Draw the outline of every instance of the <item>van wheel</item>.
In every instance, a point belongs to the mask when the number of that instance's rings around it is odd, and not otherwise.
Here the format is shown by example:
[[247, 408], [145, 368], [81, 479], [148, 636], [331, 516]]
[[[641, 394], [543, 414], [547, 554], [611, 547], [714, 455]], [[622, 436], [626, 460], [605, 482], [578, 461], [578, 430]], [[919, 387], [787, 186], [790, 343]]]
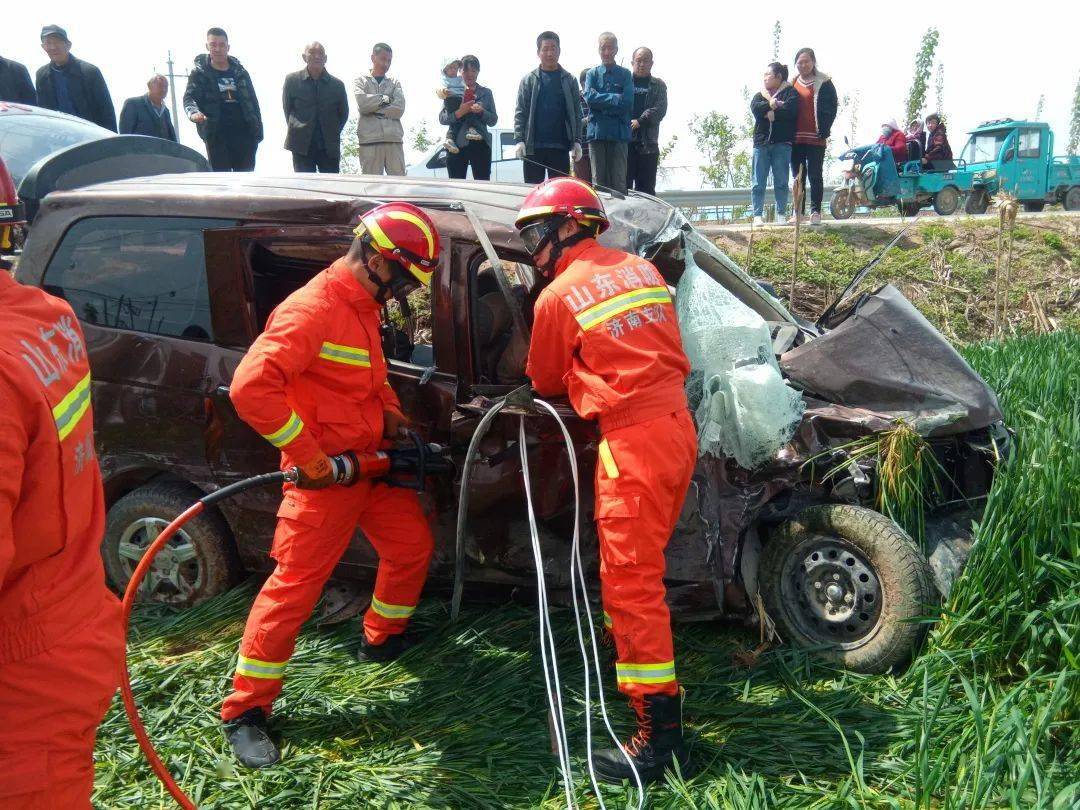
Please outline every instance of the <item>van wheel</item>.
[[[185, 525], [159, 554], [146, 576], [137, 600], [184, 608], [193, 606], [227, 590], [235, 583], [239, 568], [231, 534], [221, 514], [211, 507]], [[102, 554], [108, 581], [120, 592], [124, 591], [146, 549], [169, 523], [204, 494], [192, 486], [174, 482], [161, 482], [144, 485], [119, 499], [108, 512]]]
[[908, 662], [921, 639], [926, 626], [915, 622], [936, 599], [928, 562], [913, 540], [891, 520], [869, 509], [848, 505], [831, 504], [809, 508], [771, 534], [762, 555], [758, 578], [765, 606], [783, 640], [813, 649], [823, 658], [860, 673], [882, 673]]
[[1069, 189], [1064, 198], [1063, 205], [1065, 210], [1072, 211], [1080, 210], [1080, 186], [1074, 186]]
[[902, 216], [909, 218], [913, 218], [917, 216], [922, 207], [921, 203], [915, 202], [908, 202], [898, 202], [897, 206]]
[[979, 188], [971, 191], [967, 197], [965, 204], [965, 212], [971, 215], [980, 215], [985, 213], [988, 209], [990, 200], [989, 195], [985, 189]]
[[956, 187], [950, 186], [946, 186], [940, 190], [934, 195], [933, 202], [934, 211], [941, 216], [949, 216], [953, 214], [959, 206], [959, 193]]
[[830, 212], [833, 218], [839, 220], [847, 219], [851, 217], [854, 210], [854, 206], [851, 194], [846, 188], [835, 192], [830, 201]]

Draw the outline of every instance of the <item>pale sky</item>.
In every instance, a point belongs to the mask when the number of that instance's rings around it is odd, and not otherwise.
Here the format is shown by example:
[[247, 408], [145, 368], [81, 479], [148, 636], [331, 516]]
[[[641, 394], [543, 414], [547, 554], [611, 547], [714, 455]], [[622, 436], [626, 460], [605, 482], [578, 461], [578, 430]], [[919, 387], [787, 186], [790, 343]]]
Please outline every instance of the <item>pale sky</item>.
[[[371, 45], [380, 39], [394, 47], [393, 75], [402, 81], [406, 97], [405, 130], [428, 119], [433, 134], [443, 130], [434, 123], [441, 103], [434, 95], [441, 56], [475, 53], [481, 61], [480, 83], [492, 88], [502, 127], [510, 128], [519, 78], [537, 65], [535, 36], [547, 27], [561, 34], [563, 66], [575, 74], [598, 61], [596, 35], [607, 28], [618, 34], [621, 50], [616, 60], [627, 67], [634, 47], [647, 44], [655, 53], [654, 74], [668, 82], [670, 107], [661, 129], [661, 142], [678, 133], [680, 142], [669, 164], [694, 168], [700, 161], [687, 128], [692, 117], [715, 109], [738, 118], [745, 113], [743, 86], [756, 90], [772, 53], [772, 27], [777, 18], [784, 24], [780, 61], [793, 68], [794, 51], [805, 45], [816, 49], [819, 67], [832, 76], [840, 96], [860, 94], [857, 142], [875, 140], [882, 120], [901, 116], [922, 32], [932, 23], [941, 31], [937, 59], [944, 64], [944, 102], [954, 151], [960, 151], [967, 129], [985, 119], [1034, 117], [1040, 94], [1046, 95], [1043, 116], [1055, 130], [1055, 153], [1064, 153], [1073, 94], [1080, 71], [1080, 2], [1043, 3], [1035, 10], [1016, 3], [876, 2], [696, 4], [688, 3], [429, 2], [325, 3], [210, 2], [136, 3], [125, 0], [103, 4], [54, 0], [46, 5], [20, 4], [18, 14], [5, 14], [0, 54], [21, 61], [33, 72], [47, 60], [38, 43], [42, 24], [65, 26], [77, 55], [103, 70], [118, 112], [125, 98], [145, 92], [145, 81], [155, 71], [165, 72], [166, 52], [171, 50], [178, 70], [186, 69], [204, 48], [206, 28], [219, 25], [229, 32], [232, 52], [250, 71], [263, 113], [265, 138], [258, 150], [256, 171], [269, 174], [291, 172], [291, 158], [283, 148], [285, 128], [280, 99], [284, 74], [302, 68], [300, 54], [306, 41], [320, 40], [329, 52], [328, 71], [344, 80], [351, 96], [352, 79], [370, 66]], [[838, 154], [850, 126], [844, 111], [833, 129], [832, 153]], [[180, 140], [202, 150], [193, 123], [180, 120]], [[691, 171], [675, 175], [679, 187], [697, 187]], [[181, 107], [184, 79], [176, 87]], [[933, 77], [927, 103], [934, 105]]]

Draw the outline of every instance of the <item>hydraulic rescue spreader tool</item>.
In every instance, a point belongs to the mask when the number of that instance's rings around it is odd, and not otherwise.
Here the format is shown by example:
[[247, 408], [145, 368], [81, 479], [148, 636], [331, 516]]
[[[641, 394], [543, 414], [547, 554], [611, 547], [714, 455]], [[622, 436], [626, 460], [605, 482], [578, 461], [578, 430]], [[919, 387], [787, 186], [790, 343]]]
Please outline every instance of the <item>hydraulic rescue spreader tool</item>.
[[[380, 479], [389, 485], [425, 491], [427, 477], [433, 475], [453, 475], [454, 467], [447, 455], [447, 449], [437, 444], [424, 442], [418, 435], [410, 431], [409, 436], [413, 446], [369, 453], [346, 452], [329, 458], [336, 485], [351, 486], [363, 480]], [[194, 503], [163, 530], [141, 558], [126, 588], [122, 603], [125, 638], [129, 634], [131, 612], [144, 578], [158, 554], [181, 528], [211, 505], [253, 488], [299, 482], [300, 468], [294, 468], [255, 476], [237, 482], [210, 493]], [[181, 789], [154, 749], [141, 720], [132, 690], [126, 659], [120, 688], [127, 716], [141, 750], [158, 778], [178, 804], [186, 810], [196, 810], [196, 805]]]

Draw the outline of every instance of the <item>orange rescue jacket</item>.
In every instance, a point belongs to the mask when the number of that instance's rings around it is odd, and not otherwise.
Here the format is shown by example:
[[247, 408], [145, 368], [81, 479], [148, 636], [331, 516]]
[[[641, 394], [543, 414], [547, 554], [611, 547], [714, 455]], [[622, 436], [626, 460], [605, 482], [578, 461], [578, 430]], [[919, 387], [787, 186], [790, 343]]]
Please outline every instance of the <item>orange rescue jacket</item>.
[[69, 304], [38, 289], [17, 284], [7, 273], [0, 272], [0, 309], [5, 321], [0, 336], [0, 609], [0, 665], [34, 656], [56, 645], [100, 614], [106, 605], [117, 601], [106, 589], [100, 552], [105, 516], [101, 478], [94, 447], [90, 373], [83, 335]]
[[349, 450], [368, 453], [377, 449], [382, 439], [384, 410], [401, 413], [398, 399], [387, 381], [387, 367], [380, 342], [379, 305], [354, 277], [340, 259], [284, 300], [270, 315], [264, 332], [256, 339], [235, 372], [229, 395], [240, 417], [282, 451], [282, 468], [311, 463], [321, 451], [331, 456]]
[[526, 372], [538, 393], [547, 396], [567, 393], [576, 412], [585, 419], [597, 419], [602, 432], [647, 421], [688, 407], [684, 386], [691, 367], [684, 353], [670, 293], [657, 268], [639, 256], [601, 246], [589, 238], [566, 250], [556, 266], [556, 278], [539, 296], [534, 309], [534, 322]]

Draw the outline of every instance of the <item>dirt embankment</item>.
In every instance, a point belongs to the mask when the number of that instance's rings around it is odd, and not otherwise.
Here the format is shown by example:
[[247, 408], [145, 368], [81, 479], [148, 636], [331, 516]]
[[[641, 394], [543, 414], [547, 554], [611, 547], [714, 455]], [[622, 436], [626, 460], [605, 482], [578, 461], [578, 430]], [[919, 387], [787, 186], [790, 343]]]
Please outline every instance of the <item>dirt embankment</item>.
[[[1000, 250], [997, 222], [938, 218], [914, 225], [865, 280], [861, 289], [868, 290], [887, 282], [899, 287], [933, 323], [952, 340], [963, 342], [993, 337], [996, 300], [1003, 334], [1080, 326], [1080, 218], [1066, 215], [1016, 223], [1010, 260], [1007, 232]], [[838, 295], [857, 270], [877, 255], [899, 230], [900, 225], [868, 225], [802, 230], [793, 297], [792, 284], [793, 228], [755, 230], [752, 245], [749, 231], [733, 231], [716, 237], [717, 244], [745, 268], [749, 253], [749, 269], [753, 277], [770, 281], [798, 314], [813, 319]]]

